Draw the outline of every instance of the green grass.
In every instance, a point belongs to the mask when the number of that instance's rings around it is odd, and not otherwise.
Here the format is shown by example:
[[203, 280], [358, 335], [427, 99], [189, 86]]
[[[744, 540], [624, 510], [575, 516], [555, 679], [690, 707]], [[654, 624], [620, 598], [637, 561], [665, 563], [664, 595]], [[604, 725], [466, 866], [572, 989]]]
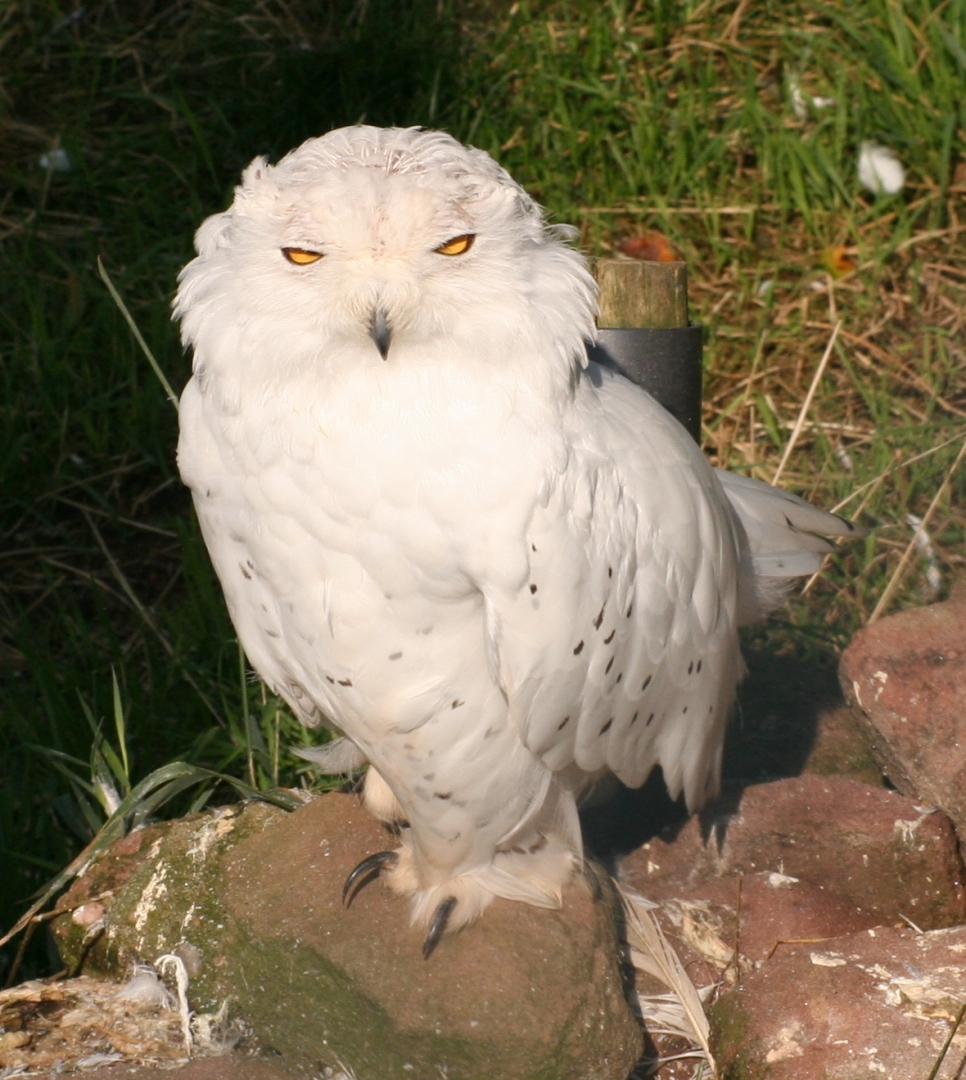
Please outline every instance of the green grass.
[[[133, 781], [178, 758], [262, 786], [299, 783], [298, 761], [284, 748], [309, 738], [259, 685], [242, 678], [236, 642], [173, 459], [175, 415], [96, 272], [101, 256], [176, 390], [189, 372], [168, 312], [177, 270], [190, 257], [192, 232], [206, 215], [225, 206], [241, 167], [258, 152], [277, 156], [310, 135], [354, 121], [441, 126], [491, 152], [559, 219], [578, 223], [586, 249], [599, 252], [645, 228], [660, 228], [689, 262], [694, 312], [709, 328], [705, 445], [718, 462], [771, 476], [837, 317], [844, 330], [816, 398], [783, 482], [831, 505], [892, 468], [862, 511], [877, 533], [842, 554], [805, 598], [754, 636], [757, 644], [816, 655], [839, 646], [869, 617], [912, 533], [904, 515], [925, 512], [966, 435], [963, 241], [951, 229], [963, 215], [966, 76], [966, 0], [752, 4], [736, 25], [734, 2], [550, 3], [454, 6], [434, 0], [370, 0], [369, 4], [93, 2], [78, 17], [52, 0], [13, 0], [0, 10], [0, 623], [1, 924], [11, 924], [31, 893], [78, 852], [99, 812], [51, 765], [51, 750], [86, 764], [93, 740], [87, 714], [112, 729], [116, 672]], [[929, 527], [946, 588], [963, 563], [965, 470], [960, 470]], [[873, 198], [856, 183], [856, 147], [865, 138], [893, 146], [907, 164], [909, 185], [899, 196]], [[827, 289], [819, 253], [833, 243], [853, 250], [859, 270]], [[925, 565], [914, 560], [896, 603], [922, 603]], [[68, 151], [72, 171], [46, 171], [37, 162], [55, 145]], [[794, 86], [835, 104], [795, 115]], [[49, 965], [38, 936], [27, 957], [28, 974]]]

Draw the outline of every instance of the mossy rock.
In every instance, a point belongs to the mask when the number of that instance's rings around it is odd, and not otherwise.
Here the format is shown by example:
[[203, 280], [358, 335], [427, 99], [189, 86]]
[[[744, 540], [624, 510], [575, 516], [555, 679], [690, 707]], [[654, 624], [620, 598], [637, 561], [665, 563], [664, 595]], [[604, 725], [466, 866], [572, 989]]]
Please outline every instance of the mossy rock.
[[[445, 939], [428, 962], [421, 958], [421, 935], [409, 926], [409, 903], [376, 882], [361, 893], [349, 911], [341, 906], [341, 885], [348, 871], [362, 858], [393, 843], [352, 796], [333, 793], [291, 814], [258, 802], [215, 811], [134, 833], [96, 863], [60, 905], [75, 912], [55, 921], [55, 934], [67, 965], [93, 974], [120, 975], [134, 957], [154, 961], [164, 953], [177, 952], [189, 970], [191, 1006], [199, 1011], [215, 1011], [223, 1002], [250, 1027], [260, 1048], [289, 1070], [318, 1072], [322, 1065], [345, 1069], [361, 1080], [444, 1075], [470, 1080], [624, 1080], [641, 1053], [642, 1030], [626, 1002], [613, 897], [577, 877], [567, 890], [563, 910], [550, 912], [497, 900], [474, 926]], [[98, 916], [104, 928], [92, 945], [86, 942]]]
[[711, 1031], [711, 1043], [721, 1080], [766, 1080], [768, 1070], [765, 1061], [765, 1052], [759, 1043], [750, 1036], [748, 1017], [738, 996], [733, 993], [726, 993], [715, 1001], [709, 1010], [708, 1015]]

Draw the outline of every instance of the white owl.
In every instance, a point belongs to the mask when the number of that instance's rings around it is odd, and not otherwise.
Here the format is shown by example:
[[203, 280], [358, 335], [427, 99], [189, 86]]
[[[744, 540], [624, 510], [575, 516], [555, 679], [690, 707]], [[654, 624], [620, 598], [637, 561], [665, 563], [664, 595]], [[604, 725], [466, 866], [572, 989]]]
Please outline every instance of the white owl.
[[308, 141], [273, 167], [259, 157], [246, 169], [230, 209], [207, 219], [196, 235], [197, 256], [182, 272], [175, 307], [195, 368], [181, 400], [178, 459], [241, 642], [254, 667], [307, 725], [323, 724], [342, 734], [319, 758], [334, 773], [368, 765], [364, 799], [376, 816], [399, 825], [400, 848], [364, 861], [346, 884], [349, 893], [381, 869], [392, 888], [411, 896], [413, 921], [427, 929], [426, 956], [444, 932], [472, 921], [495, 896], [553, 907], [582, 853], [576, 804], [608, 772], [637, 787], [659, 763], [670, 792], [695, 808], [717, 788], [725, 724], [743, 668], [736, 629], [778, 603], [788, 578], [816, 570], [828, 545], [812, 533], [848, 534], [854, 527], [768, 485], [712, 469], [685, 430], [641, 389], [588, 361], [584, 344], [595, 337], [595, 287], [581, 255], [543, 222], [539, 208], [492, 158], [439, 132], [354, 126]]

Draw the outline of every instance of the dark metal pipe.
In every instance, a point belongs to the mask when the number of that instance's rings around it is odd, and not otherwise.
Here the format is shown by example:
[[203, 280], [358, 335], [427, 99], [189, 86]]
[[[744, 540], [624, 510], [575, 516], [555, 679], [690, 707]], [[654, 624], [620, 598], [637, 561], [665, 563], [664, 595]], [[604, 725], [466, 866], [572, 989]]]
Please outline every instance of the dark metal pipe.
[[681, 423], [696, 441], [700, 444], [702, 387], [702, 328], [700, 324], [692, 323], [684, 327], [655, 329], [633, 328], [608, 328], [598, 330], [598, 342], [587, 349], [591, 360], [616, 370], [648, 392]]

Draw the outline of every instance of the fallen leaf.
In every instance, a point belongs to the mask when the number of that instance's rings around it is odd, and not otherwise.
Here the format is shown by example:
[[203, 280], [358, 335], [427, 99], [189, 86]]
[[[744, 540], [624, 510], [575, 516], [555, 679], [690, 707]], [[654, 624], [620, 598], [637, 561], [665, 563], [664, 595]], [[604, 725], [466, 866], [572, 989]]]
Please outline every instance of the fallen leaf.
[[829, 246], [822, 251], [820, 259], [821, 264], [836, 279], [842, 278], [854, 272], [857, 267], [857, 260], [849, 253], [847, 248], [843, 246]]
[[617, 249], [627, 256], [643, 261], [667, 262], [680, 261], [680, 257], [663, 234], [655, 229], [638, 236], [619, 241], [616, 245]]

